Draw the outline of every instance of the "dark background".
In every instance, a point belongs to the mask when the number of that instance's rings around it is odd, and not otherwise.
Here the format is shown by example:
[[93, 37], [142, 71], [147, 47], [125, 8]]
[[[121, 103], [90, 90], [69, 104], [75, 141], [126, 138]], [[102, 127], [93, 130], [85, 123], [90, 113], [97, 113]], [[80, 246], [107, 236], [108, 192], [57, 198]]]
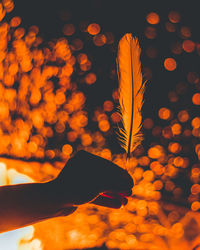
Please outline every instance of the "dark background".
[[[179, 55], [180, 62], [184, 61], [184, 65], [180, 65], [175, 72], [166, 72], [163, 67], [163, 61], [165, 57], [173, 56], [169, 48], [171, 42], [177, 39], [174, 34], [170, 34], [164, 30], [164, 25], [168, 18], [169, 11], [174, 10], [179, 12], [181, 16], [181, 25], [185, 25], [191, 28], [193, 41], [198, 43], [200, 34], [199, 29], [200, 18], [198, 5], [198, 1], [147, 1], [141, 0], [139, 1], [129, 0], [124, 1], [108, 0], [62, 0], [52, 1], [40, 0], [31, 1], [19, 0], [15, 2], [15, 8], [11, 15], [19, 15], [22, 19], [22, 26], [27, 28], [33, 25], [37, 25], [44, 40], [48, 41], [53, 38], [63, 37], [62, 28], [65, 23], [72, 23], [78, 26], [81, 20], [90, 23], [95, 22], [101, 25], [101, 32], [112, 32], [115, 37], [115, 46], [117, 46], [118, 41], [126, 32], [130, 32], [139, 37], [140, 45], [144, 50], [149, 45], [151, 45], [152, 41], [144, 37], [144, 30], [147, 25], [145, 17], [149, 12], [154, 11], [160, 15], [160, 22], [157, 26], [158, 32], [158, 36], [153, 41], [159, 52], [157, 61], [152, 61], [145, 57], [142, 58], [142, 66], [150, 65], [153, 72], [153, 76], [146, 92], [146, 104], [143, 111], [150, 116], [154, 114], [151, 108], [156, 109], [160, 106], [163, 106], [167, 101], [167, 91], [172, 90], [177, 81], [185, 81], [185, 70], [198, 71], [199, 57], [193, 55], [189, 58], [185, 59]], [[109, 71], [115, 67], [115, 53], [111, 53], [105, 48], [96, 49], [89, 43], [84, 46], [85, 51], [93, 56], [93, 66], [99, 74], [98, 79], [101, 85], [97, 83], [95, 87], [91, 87], [88, 93], [88, 99], [92, 106], [102, 104], [102, 100], [110, 97], [111, 89], [109, 86], [113, 85], [108, 78]], [[63, 11], [67, 12], [69, 16], [65, 22], [59, 17]], [[105, 85], [108, 91], [102, 91]]]

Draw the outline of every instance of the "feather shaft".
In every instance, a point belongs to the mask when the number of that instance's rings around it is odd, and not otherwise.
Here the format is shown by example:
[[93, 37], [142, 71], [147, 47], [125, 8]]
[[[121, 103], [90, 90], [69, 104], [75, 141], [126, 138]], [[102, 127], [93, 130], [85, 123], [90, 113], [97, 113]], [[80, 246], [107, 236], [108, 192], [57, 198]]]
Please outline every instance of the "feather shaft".
[[126, 150], [127, 158], [130, 158], [131, 154], [136, 147], [140, 144], [143, 138], [140, 131], [142, 124], [142, 119], [141, 110], [143, 103], [143, 95], [145, 88], [145, 83], [147, 83], [143, 81], [141, 70], [140, 54], [141, 50], [139, 46], [137, 38], [135, 38], [130, 34], [125, 34], [120, 41], [118, 46], [117, 65], [119, 84], [119, 97], [120, 111], [122, 119], [123, 128], [119, 128], [119, 139], [122, 147]]

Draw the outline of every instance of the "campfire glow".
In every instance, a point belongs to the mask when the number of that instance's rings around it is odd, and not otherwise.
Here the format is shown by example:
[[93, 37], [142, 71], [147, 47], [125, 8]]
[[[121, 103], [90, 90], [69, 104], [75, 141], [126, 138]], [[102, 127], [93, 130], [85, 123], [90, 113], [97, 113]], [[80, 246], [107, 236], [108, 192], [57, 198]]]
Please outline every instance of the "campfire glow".
[[[26, 227], [9, 232], [3, 233], [0, 236], [0, 245], [1, 249], [8, 250], [22, 250], [33, 249], [42, 250], [42, 246], [40, 240], [36, 239], [33, 239], [34, 233], [34, 228], [33, 226], [30, 226]], [[13, 168], [7, 169], [7, 165], [3, 162], [3, 158], [1, 163], [0, 161], [0, 185], [8, 185], [22, 183], [29, 183], [34, 181], [29, 177], [23, 174], [21, 174]]]
[[[43, 42], [40, 36], [38, 27], [32, 26], [26, 31], [21, 25], [21, 17], [7, 15], [14, 7], [13, 0], [3, 0], [0, 5], [0, 153], [2, 157], [0, 167], [0, 184], [3, 185], [31, 181], [46, 181], [55, 177], [73, 152], [80, 149], [84, 149], [112, 161], [121, 167], [125, 166], [125, 156], [121, 154], [113, 154], [106, 141], [113, 134], [112, 127], [121, 120], [115, 109], [118, 104], [118, 94], [117, 89], [113, 89], [112, 98], [103, 102], [100, 107], [92, 107], [91, 111], [85, 107], [87, 94], [84, 90], [96, 84], [98, 79], [98, 74], [93, 71], [93, 62], [91, 57], [82, 51], [84, 44], [84, 38], [72, 38], [77, 28], [72, 24], [65, 24], [63, 28], [63, 38]], [[175, 89], [168, 93], [169, 102], [167, 106], [158, 108], [156, 120], [145, 116], [144, 123], [144, 129], [147, 137], [154, 138], [146, 150], [142, 145], [136, 149], [127, 169], [137, 182], [133, 189], [133, 195], [126, 206], [118, 210], [114, 210], [95, 206], [91, 204], [81, 206], [75, 213], [65, 218], [57, 218], [36, 224], [33, 226], [0, 235], [0, 249], [57, 249], [80, 249], [105, 245], [110, 249], [177, 249], [188, 250], [200, 243], [200, 217], [198, 212], [200, 208], [199, 196], [200, 190], [199, 182], [200, 178], [200, 146], [199, 142], [200, 132], [200, 119], [199, 115], [200, 95], [200, 83], [198, 73], [190, 71], [186, 75], [187, 83], [181, 82], [176, 84]], [[170, 55], [162, 58], [162, 68], [169, 73], [175, 72], [179, 66], [177, 55], [195, 53], [200, 56], [200, 44], [193, 41], [190, 28], [185, 26], [176, 26], [181, 21], [179, 12], [171, 11], [165, 24], [165, 32], [180, 34], [179, 42], [173, 42]], [[81, 22], [80, 29], [97, 49], [106, 46], [112, 51], [115, 40], [113, 33], [109, 32], [102, 33], [100, 25], [95, 23], [87, 24]], [[161, 31], [157, 27], [160, 21], [158, 13], [150, 12], [147, 16], [147, 26], [144, 32], [147, 41], [155, 39]], [[159, 50], [147, 44], [145, 52], [148, 60], [156, 60]], [[147, 79], [151, 79], [153, 72], [150, 66], [145, 66], [144, 71]], [[115, 78], [116, 72], [112, 69], [110, 73], [111, 81]], [[187, 179], [176, 180], [187, 172]], [[185, 106], [178, 105], [181, 100], [186, 101]], [[186, 96], [187, 90], [190, 97]], [[56, 144], [51, 142], [56, 140]]]

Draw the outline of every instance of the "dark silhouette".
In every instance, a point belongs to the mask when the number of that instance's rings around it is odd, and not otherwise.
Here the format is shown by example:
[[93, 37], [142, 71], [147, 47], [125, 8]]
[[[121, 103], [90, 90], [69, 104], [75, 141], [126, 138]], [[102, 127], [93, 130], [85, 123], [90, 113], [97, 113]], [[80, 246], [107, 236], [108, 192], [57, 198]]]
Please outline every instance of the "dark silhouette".
[[71, 214], [76, 210], [78, 205], [90, 202], [99, 205], [114, 208], [118, 208], [127, 203], [127, 196], [131, 195], [131, 191], [133, 184], [133, 180], [126, 170], [119, 167], [107, 160], [84, 151], [79, 151], [76, 155], [69, 160], [56, 179], [52, 181], [44, 183], [18, 184], [19, 185], [4, 186], [0, 187], [0, 199], [1, 203], [0, 208], [0, 232], [4, 232], [35, 223], [45, 219], [61, 216], [65, 216]]

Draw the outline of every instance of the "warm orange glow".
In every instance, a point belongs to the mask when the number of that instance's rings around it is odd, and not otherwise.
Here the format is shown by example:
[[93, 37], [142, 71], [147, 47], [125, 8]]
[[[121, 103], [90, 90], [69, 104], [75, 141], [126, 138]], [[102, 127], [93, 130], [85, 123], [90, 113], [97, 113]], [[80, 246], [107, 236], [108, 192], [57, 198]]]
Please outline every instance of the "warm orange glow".
[[168, 120], [171, 116], [171, 111], [169, 109], [165, 108], [161, 108], [161, 110], [160, 108], [158, 114], [160, 118], [164, 120]]
[[199, 77], [197, 73], [195, 72], [188, 72], [187, 77], [188, 82], [197, 84], [199, 81]]
[[182, 38], [187, 38], [191, 37], [191, 31], [189, 27], [184, 26], [182, 27], [181, 27], [180, 31], [182, 36], [184, 37]]
[[155, 174], [158, 175], [162, 175], [163, 174], [165, 170], [162, 164], [161, 164], [157, 161], [153, 161], [152, 163], [151, 161], [150, 167]]
[[200, 185], [198, 184], [193, 184], [191, 188], [191, 193], [195, 195], [199, 193], [200, 193]]
[[200, 153], [200, 144], [196, 144], [195, 149], [195, 151], [197, 154]]
[[152, 129], [154, 124], [153, 120], [150, 118], [146, 118], [143, 123], [143, 127], [146, 129]]
[[118, 112], [114, 112], [111, 116], [111, 119], [113, 123], [119, 123], [121, 119], [121, 118]]
[[200, 209], [200, 202], [196, 201], [194, 201], [191, 206], [191, 209], [194, 211], [196, 211]]
[[107, 32], [105, 33], [106, 39], [106, 43], [109, 44], [113, 44], [115, 39], [114, 38], [114, 34], [111, 32]]
[[12, 27], [16, 27], [20, 25], [21, 21], [21, 18], [19, 17], [13, 17], [10, 22], [10, 26]]
[[173, 153], [179, 153], [180, 152], [182, 148], [180, 144], [175, 142], [173, 142], [175, 143], [171, 142], [168, 147], [168, 150]]
[[83, 43], [81, 39], [76, 38], [76, 40], [75, 38], [72, 42], [74, 51], [75, 50], [78, 51], [82, 49], [83, 47]]
[[180, 16], [179, 12], [175, 11], [170, 11], [168, 15], [169, 20], [173, 23], [177, 23], [180, 22], [181, 17]]
[[171, 128], [173, 135], [179, 135], [181, 132], [182, 128], [180, 124], [176, 123], [172, 125]]
[[188, 112], [185, 110], [183, 110], [178, 113], [178, 117], [179, 121], [183, 123], [187, 122], [190, 117], [189, 116]]
[[81, 142], [83, 146], [88, 146], [92, 144], [92, 138], [90, 134], [89, 133], [85, 133], [81, 135]]
[[111, 160], [112, 159], [112, 155], [110, 150], [107, 148], [106, 148], [102, 150], [100, 156], [106, 159]]
[[112, 102], [113, 101], [106, 100], [108, 101], [105, 101], [103, 105], [104, 109], [104, 111], [111, 112], [113, 110], [114, 106]]
[[163, 184], [162, 181], [159, 180], [155, 180], [157, 181], [153, 181], [155, 182], [153, 183], [156, 190], [161, 190], [163, 188]]
[[106, 132], [110, 129], [110, 125], [108, 121], [106, 120], [102, 120], [97, 124], [99, 125], [99, 129], [104, 132]]
[[192, 121], [191, 123], [194, 128], [200, 128], [200, 117], [195, 117]]
[[64, 146], [63, 144], [62, 150], [63, 154], [68, 156], [72, 154], [73, 150], [72, 146], [69, 144], [65, 144]]
[[155, 159], [160, 158], [162, 155], [162, 148], [158, 146], [154, 146], [156, 147], [151, 147], [148, 151], [148, 155], [150, 158]]
[[183, 50], [189, 53], [193, 52], [195, 48], [195, 43], [192, 41], [190, 40], [187, 40], [183, 41], [183, 45], [182, 43]]
[[166, 22], [165, 27], [168, 32], [175, 32], [176, 30], [176, 29], [175, 25], [169, 22]]
[[[181, 248], [185, 250], [192, 248], [199, 242], [198, 236], [192, 241], [189, 230], [196, 232], [191, 225], [199, 222], [199, 216], [196, 212], [200, 209], [199, 197], [200, 191], [200, 146], [199, 142], [200, 134], [200, 117], [196, 110], [200, 104], [199, 83], [199, 73], [188, 68], [185, 73], [185, 82], [178, 82], [175, 76], [175, 87], [168, 92], [168, 101], [158, 112], [156, 119], [149, 117], [144, 119], [143, 124], [147, 139], [151, 137], [147, 152], [142, 146], [137, 148], [127, 164], [124, 151], [118, 154], [113, 154], [114, 148], [110, 148], [110, 141], [114, 135], [112, 129], [116, 127], [121, 120], [120, 116], [116, 111], [119, 100], [119, 93], [115, 83], [108, 97], [91, 113], [86, 101], [87, 94], [86, 90], [98, 86], [101, 72], [95, 67], [94, 60], [85, 48], [85, 35], [96, 51], [104, 49], [99, 47], [104, 46], [113, 52], [116, 44], [114, 33], [101, 31], [101, 25], [85, 21], [76, 26], [69, 23], [63, 26], [64, 38], [43, 42], [37, 26], [32, 26], [26, 30], [21, 26], [21, 18], [17, 16], [11, 17], [7, 24], [3, 19], [5, 15], [13, 9], [14, 5], [11, 0], [3, 0], [0, 4], [0, 39], [0, 137], [1, 143], [0, 154], [28, 159], [31, 157], [42, 160], [46, 158], [54, 163], [26, 162], [8, 159], [1, 159], [0, 166], [0, 185], [5, 184], [9, 178], [15, 180], [16, 170], [23, 172], [38, 181], [47, 181], [56, 177], [72, 153], [80, 149], [84, 149], [111, 161], [122, 167], [127, 169], [134, 178], [133, 197], [130, 197], [127, 205], [118, 210], [98, 207], [91, 204], [80, 206], [77, 212], [67, 217], [54, 219], [35, 225], [34, 241], [28, 242], [20, 241], [19, 249], [74, 249], [100, 247], [105, 243], [107, 248], [118, 249], [172, 249]], [[161, 24], [166, 26], [164, 32], [168, 35], [178, 36], [182, 41], [174, 40], [168, 47], [174, 58], [166, 58], [164, 65], [167, 74], [176, 69], [179, 55], [186, 57], [200, 54], [199, 44], [194, 41], [189, 27], [176, 24], [180, 21], [180, 14], [172, 10], [169, 14], [169, 21]], [[163, 55], [156, 42], [147, 40], [160, 37], [160, 25], [156, 26], [160, 21], [160, 13], [150, 12], [146, 18], [148, 25], [144, 31], [148, 44], [144, 46], [144, 54], [149, 58], [142, 71], [146, 79], [151, 79], [155, 73], [148, 61], [155, 62]], [[176, 180], [185, 170], [188, 174], [190, 185], [184, 188]], [[111, 81], [115, 81], [117, 73], [113, 66], [108, 74]], [[191, 210], [175, 204], [183, 201], [191, 205]], [[163, 191], [167, 191], [173, 200], [174, 204], [164, 198]], [[190, 106], [182, 106], [186, 97]], [[189, 158], [189, 152], [193, 152], [195, 157]], [[50, 138], [57, 143], [49, 145]], [[88, 32], [81, 36], [79, 31]], [[185, 190], [190, 194], [185, 196]], [[4, 249], [1, 244], [0, 236], [0, 248]], [[56, 234], [56, 239], [51, 237]]]
[[3, 19], [6, 13], [6, 12], [3, 7], [2, 3], [0, 3], [0, 21]]
[[103, 34], [99, 34], [95, 36], [94, 35], [93, 40], [94, 44], [99, 47], [105, 45], [107, 41], [106, 38], [107, 37]]
[[198, 105], [200, 105], [200, 94], [198, 93], [197, 93], [193, 95], [192, 100], [193, 104]]
[[138, 161], [139, 165], [144, 166], [148, 166], [150, 162], [150, 159], [146, 156], [142, 156], [142, 157], [138, 159]]
[[153, 12], [152, 12], [148, 14], [146, 18], [147, 22], [150, 24], [158, 24], [160, 20], [159, 15], [157, 13]]
[[170, 71], [174, 71], [176, 68], [177, 67], [177, 63], [176, 63], [175, 59], [171, 58], [166, 58], [164, 61], [164, 66], [166, 70]]
[[67, 133], [67, 138], [69, 142], [74, 142], [77, 138], [78, 136], [76, 132], [75, 131], [71, 131]]
[[100, 25], [95, 23], [92, 23], [88, 26], [87, 30], [89, 34], [93, 35], [97, 35], [100, 31], [101, 30]]
[[169, 101], [175, 103], [173, 102], [177, 102], [179, 98], [175, 91], [170, 91], [168, 94]]
[[63, 31], [64, 35], [69, 36], [73, 35], [75, 31], [75, 26], [72, 24], [65, 24], [63, 28]]
[[87, 63], [88, 59], [87, 55], [82, 53], [80, 53], [77, 57], [77, 62], [78, 60], [79, 64], [83, 64]]
[[174, 158], [174, 162], [173, 162], [176, 167], [182, 167], [184, 163], [184, 159], [181, 157], [179, 156]]
[[85, 78], [86, 83], [90, 85], [96, 82], [96, 78], [97, 79], [95, 74], [93, 73], [88, 73]]

